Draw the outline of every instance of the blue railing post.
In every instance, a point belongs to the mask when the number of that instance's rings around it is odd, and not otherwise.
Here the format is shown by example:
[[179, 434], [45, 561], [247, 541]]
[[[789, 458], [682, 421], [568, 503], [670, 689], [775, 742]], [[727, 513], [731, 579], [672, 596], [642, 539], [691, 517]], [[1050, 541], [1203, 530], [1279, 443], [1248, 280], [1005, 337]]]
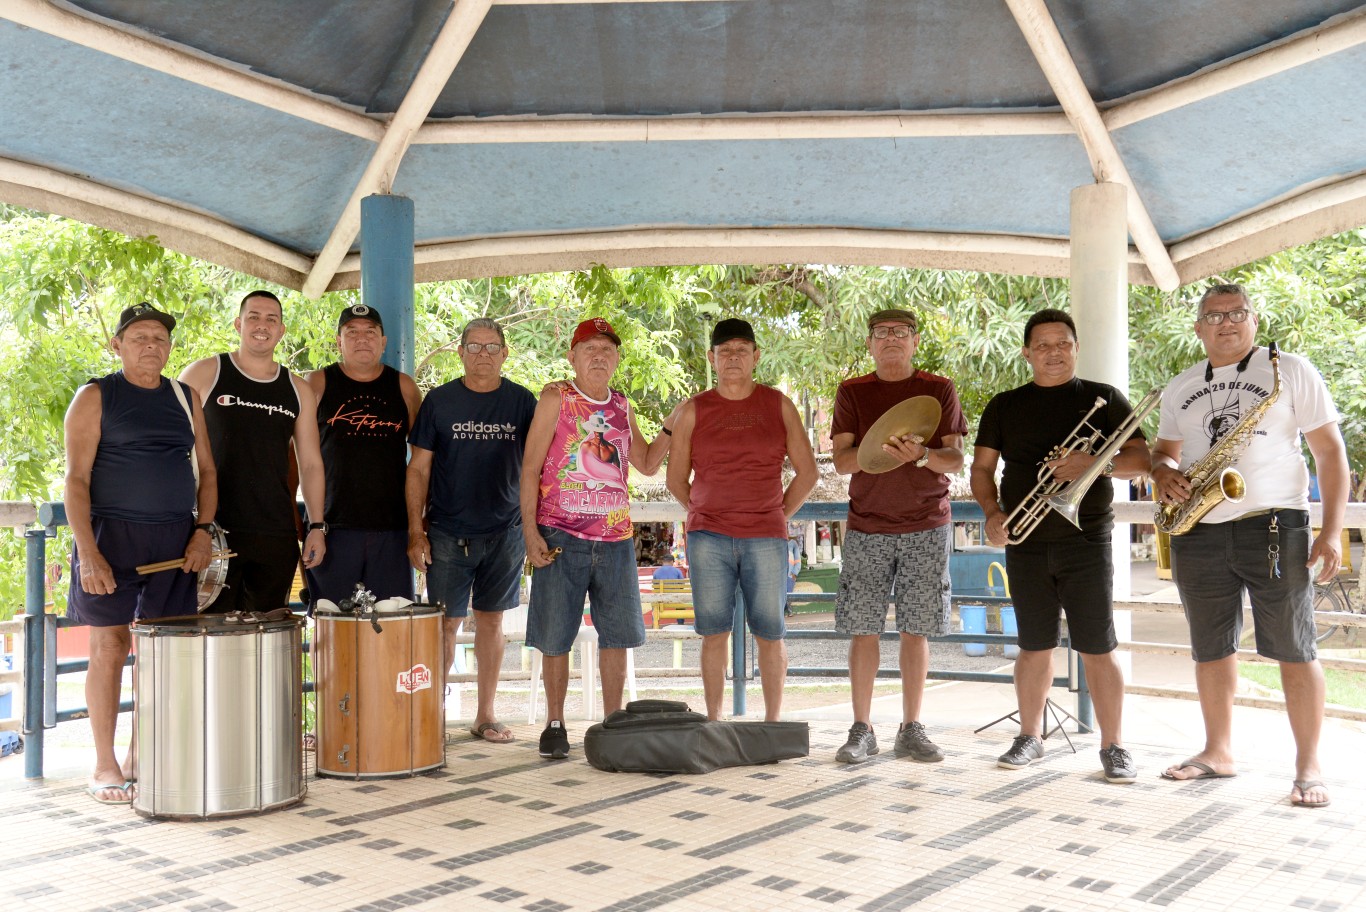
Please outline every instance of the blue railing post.
[[736, 717], [743, 717], [746, 713], [746, 695], [748, 676], [748, 665], [746, 659], [746, 615], [743, 594], [737, 584], [732, 629], [733, 713]]
[[44, 597], [46, 529], [25, 529], [26, 563], [24, 698], [23, 731], [25, 738], [25, 778], [30, 779], [43, 779], [43, 713], [44, 699], [43, 686], [46, 675]]
[[1080, 732], [1085, 733], [1095, 731], [1095, 723], [1093, 705], [1085, 673], [1085, 666], [1080, 654], [1076, 652], [1075, 657], [1077, 665], [1077, 716]]

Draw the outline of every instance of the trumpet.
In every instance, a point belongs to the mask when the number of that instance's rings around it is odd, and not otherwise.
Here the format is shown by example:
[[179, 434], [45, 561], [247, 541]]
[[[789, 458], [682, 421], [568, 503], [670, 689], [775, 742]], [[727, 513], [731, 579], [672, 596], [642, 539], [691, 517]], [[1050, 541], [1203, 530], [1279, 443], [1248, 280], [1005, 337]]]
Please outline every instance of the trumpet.
[[[1028, 537], [1051, 511], [1056, 512], [1080, 529], [1079, 505], [1093, 484], [1103, 473], [1108, 463], [1149, 414], [1160, 404], [1162, 389], [1155, 389], [1148, 393], [1118, 429], [1100, 443], [1104, 433], [1090, 424], [1091, 417], [1106, 404], [1104, 397], [1097, 397], [1092, 407], [1063, 442], [1048, 454], [1036, 485], [1006, 519], [1007, 545], [1018, 545]], [[1075, 452], [1084, 452], [1096, 456], [1095, 462], [1082, 475], [1069, 483], [1056, 479], [1054, 470], [1047, 462], [1063, 459]]]

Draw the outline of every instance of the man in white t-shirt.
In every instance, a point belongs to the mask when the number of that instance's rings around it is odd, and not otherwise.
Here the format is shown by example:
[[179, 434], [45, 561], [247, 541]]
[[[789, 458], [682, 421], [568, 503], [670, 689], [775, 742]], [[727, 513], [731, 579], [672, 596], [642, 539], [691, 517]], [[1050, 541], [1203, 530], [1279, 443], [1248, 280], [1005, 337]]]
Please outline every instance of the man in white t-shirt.
[[[1204, 749], [1161, 774], [1174, 781], [1235, 776], [1231, 738], [1233, 701], [1238, 677], [1236, 651], [1243, 620], [1243, 592], [1250, 596], [1258, 653], [1279, 663], [1297, 759], [1291, 805], [1324, 808], [1330, 800], [1322, 781], [1317, 751], [1325, 703], [1323, 673], [1317, 660], [1310, 566], [1322, 562], [1316, 578], [1326, 582], [1338, 572], [1349, 474], [1337, 413], [1322, 377], [1305, 358], [1282, 352], [1275, 360], [1268, 349], [1254, 344], [1258, 320], [1244, 288], [1222, 283], [1209, 288], [1201, 298], [1195, 328], [1209, 359], [1180, 373], [1165, 390], [1151, 473], [1161, 503], [1183, 504], [1196, 494], [1185, 472], [1236, 428], [1245, 415], [1274, 394], [1275, 400], [1251, 426], [1250, 444], [1232, 459], [1247, 488], [1242, 500], [1218, 502], [1187, 533], [1171, 538], [1173, 575], [1187, 616], [1206, 737]], [[1323, 518], [1319, 535], [1312, 537], [1308, 508], [1308, 472], [1301, 446], [1301, 434], [1314, 458], [1322, 490]]]

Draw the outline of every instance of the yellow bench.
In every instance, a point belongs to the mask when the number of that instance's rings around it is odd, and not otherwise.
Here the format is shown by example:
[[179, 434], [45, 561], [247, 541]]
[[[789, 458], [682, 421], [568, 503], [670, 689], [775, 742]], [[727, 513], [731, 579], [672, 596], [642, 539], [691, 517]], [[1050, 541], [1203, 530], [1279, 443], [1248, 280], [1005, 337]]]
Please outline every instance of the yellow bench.
[[[653, 613], [652, 628], [659, 629], [661, 619], [672, 621], [676, 620], [691, 623], [694, 619], [694, 611], [690, 600], [682, 602], [653, 602]], [[675, 593], [691, 595], [691, 585], [688, 579], [680, 580], [652, 580], [652, 591], [658, 593]]]

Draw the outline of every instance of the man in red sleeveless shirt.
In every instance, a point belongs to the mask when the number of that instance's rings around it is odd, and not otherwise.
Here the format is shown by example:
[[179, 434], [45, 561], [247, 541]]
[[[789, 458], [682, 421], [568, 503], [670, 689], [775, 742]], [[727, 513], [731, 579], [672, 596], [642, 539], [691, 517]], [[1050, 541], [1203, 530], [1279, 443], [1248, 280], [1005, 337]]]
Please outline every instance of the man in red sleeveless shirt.
[[[718, 720], [723, 696], [727, 641], [733, 625], [736, 587], [743, 593], [747, 622], [756, 639], [767, 721], [779, 719], [787, 662], [784, 639], [787, 565], [787, 521], [805, 501], [819, 477], [814, 455], [798, 412], [788, 396], [753, 380], [760, 354], [751, 325], [743, 320], [725, 319], [714, 327], [708, 357], [717, 373], [717, 388], [696, 395], [679, 408], [667, 474], [668, 488], [687, 509], [687, 543], [697, 633], [703, 637], [702, 670], [708, 719]], [[796, 475], [784, 491], [782, 484], [783, 459], [791, 458]]]

